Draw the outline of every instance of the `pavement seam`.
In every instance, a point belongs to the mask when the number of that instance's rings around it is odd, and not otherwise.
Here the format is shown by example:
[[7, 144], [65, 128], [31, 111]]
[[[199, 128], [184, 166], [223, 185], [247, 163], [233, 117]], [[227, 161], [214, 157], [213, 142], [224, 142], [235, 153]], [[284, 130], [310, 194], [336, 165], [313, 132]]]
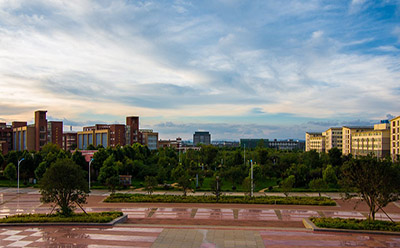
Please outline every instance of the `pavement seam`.
[[279, 209], [275, 209], [274, 211], [276, 214], [278, 218], [278, 219], [282, 221], [282, 215], [280, 210]]

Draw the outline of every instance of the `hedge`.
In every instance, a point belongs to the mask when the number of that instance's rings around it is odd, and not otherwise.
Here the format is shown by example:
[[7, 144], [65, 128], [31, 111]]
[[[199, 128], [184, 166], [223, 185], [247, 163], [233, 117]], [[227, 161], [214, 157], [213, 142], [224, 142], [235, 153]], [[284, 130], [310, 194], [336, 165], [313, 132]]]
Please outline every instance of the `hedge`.
[[[268, 204], [291, 205], [308, 205], [331, 206], [335, 206], [336, 202], [329, 198], [325, 197], [290, 197], [268, 196], [255, 197], [243, 196], [220, 196], [218, 203], [224, 203], [251, 204]], [[217, 203], [217, 200], [215, 196], [191, 196], [169, 195], [153, 195], [135, 194], [131, 194], [115, 193], [117, 194], [112, 194], [103, 201], [108, 202], [148, 202], [171, 203]]]
[[123, 213], [121, 212], [110, 211], [112, 212], [90, 213], [87, 214], [83, 213], [76, 213], [71, 216], [67, 217], [59, 214], [23, 214], [19, 215], [7, 216], [4, 218], [0, 219], [0, 223], [38, 223], [61, 222], [69, 222], [92, 223], [106, 223], [111, 221], [123, 215]]
[[330, 218], [319, 218], [313, 217], [309, 219], [318, 227], [325, 228], [345, 229], [360, 230], [372, 230], [387, 231], [400, 232], [400, 222], [395, 222], [375, 220], [374, 221], [366, 219], [352, 219]]

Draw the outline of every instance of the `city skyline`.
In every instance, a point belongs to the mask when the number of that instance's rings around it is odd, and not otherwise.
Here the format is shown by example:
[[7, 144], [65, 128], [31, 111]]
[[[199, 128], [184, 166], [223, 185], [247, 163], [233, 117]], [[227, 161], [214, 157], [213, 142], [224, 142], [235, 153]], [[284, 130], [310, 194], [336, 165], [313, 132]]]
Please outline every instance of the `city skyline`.
[[66, 129], [71, 125], [77, 130], [96, 123], [123, 123], [126, 115], [140, 115], [141, 128], [151, 128], [158, 132], [161, 139], [190, 138], [196, 130], [210, 131], [213, 140], [237, 140], [241, 138], [304, 139], [305, 131], [323, 131], [330, 127], [349, 125], [373, 125], [383, 119], [390, 119], [400, 114], [400, 59], [400, 1], [394, 1], [281, 1], [192, 1], [115, 1], [111, 3], [100, 1], [0, 1], [0, 122], [25, 121], [31, 122], [33, 110], [47, 109], [49, 120], [62, 120]]

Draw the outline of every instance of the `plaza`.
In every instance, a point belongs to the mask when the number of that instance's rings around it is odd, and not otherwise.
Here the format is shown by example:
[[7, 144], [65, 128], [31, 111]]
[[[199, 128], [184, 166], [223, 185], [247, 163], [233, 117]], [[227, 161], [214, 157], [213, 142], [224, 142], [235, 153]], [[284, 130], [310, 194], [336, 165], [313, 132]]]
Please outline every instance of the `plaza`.
[[[302, 223], [302, 219], [314, 216], [338, 217], [347, 218], [365, 218], [368, 211], [365, 205], [360, 204], [354, 210], [354, 202], [344, 202], [334, 194], [330, 195], [337, 201], [338, 206], [304, 206], [270, 205], [216, 204], [177, 204], [155, 203], [104, 203], [103, 200], [109, 193], [105, 191], [94, 191], [88, 199], [88, 203], [84, 207], [86, 211], [95, 212], [113, 210], [121, 211], [128, 216], [128, 220], [124, 223], [110, 227], [102, 226], [63, 226], [59, 225], [49, 226], [0, 226], [0, 247], [203, 247], [348, 247], [400, 247], [400, 236], [346, 232], [317, 232], [306, 229]], [[0, 217], [23, 213], [49, 213], [52, 209], [50, 205], [40, 203], [40, 195], [37, 189], [22, 189], [18, 196], [15, 189], [3, 187], [0, 191]], [[393, 220], [400, 221], [400, 208], [398, 203], [391, 203], [385, 209]], [[383, 213], [379, 212], [376, 219], [388, 220]]]

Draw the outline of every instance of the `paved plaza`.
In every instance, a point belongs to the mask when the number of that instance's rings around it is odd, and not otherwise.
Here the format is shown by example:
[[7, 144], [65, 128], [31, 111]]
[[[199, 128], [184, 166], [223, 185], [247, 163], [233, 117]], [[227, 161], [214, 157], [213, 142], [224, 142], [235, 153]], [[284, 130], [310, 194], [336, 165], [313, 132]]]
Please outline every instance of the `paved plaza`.
[[[367, 213], [365, 206], [359, 205], [356, 210], [337, 199], [339, 206], [329, 206], [325, 207], [307, 206], [253, 205], [227, 204], [175, 204], [105, 203], [101, 201], [109, 194], [104, 191], [98, 191], [89, 197], [85, 210], [95, 212], [113, 210], [121, 211], [128, 215], [127, 222], [110, 227], [59, 226], [45, 227], [36, 226], [14, 227], [0, 227], [0, 247], [204, 247], [349, 247], [400, 247], [400, 236], [328, 232], [314, 232], [304, 228], [301, 219], [313, 216], [320, 216], [350, 218], [365, 218]], [[21, 194], [17, 195], [14, 189], [0, 189], [0, 217], [23, 213], [47, 213], [51, 212], [51, 205], [40, 204], [40, 196], [37, 190], [31, 189], [21, 190]], [[400, 221], [400, 208], [395, 204], [390, 204], [386, 210], [395, 221]], [[388, 219], [384, 214], [378, 212], [377, 219]]]

